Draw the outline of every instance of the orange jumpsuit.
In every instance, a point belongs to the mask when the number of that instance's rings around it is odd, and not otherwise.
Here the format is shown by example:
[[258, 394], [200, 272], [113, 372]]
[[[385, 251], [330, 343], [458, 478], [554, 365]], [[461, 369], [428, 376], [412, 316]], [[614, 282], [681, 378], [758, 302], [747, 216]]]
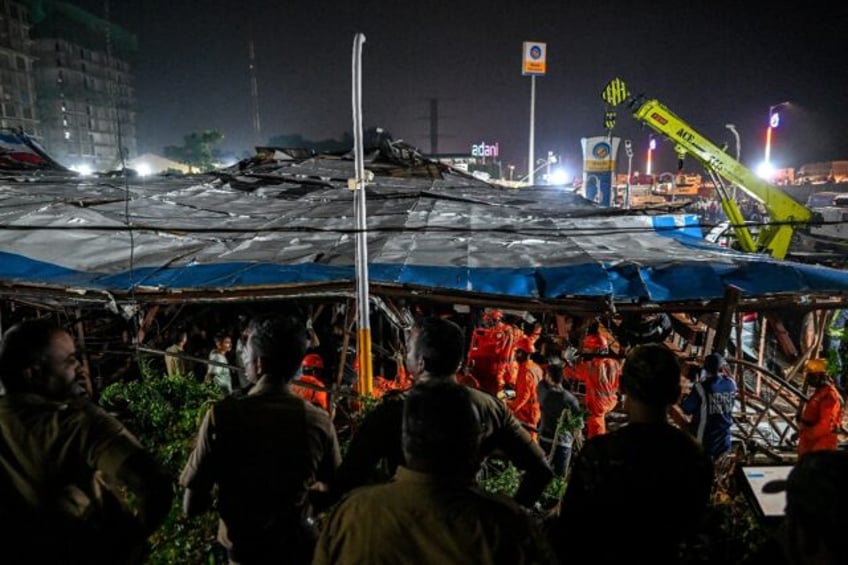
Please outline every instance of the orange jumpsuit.
[[[476, 328], [473, 333], [467, 363], [469, 372], [480, 384], [480, 388], [496, 395], [502, 391], [505, 384], [514, 384], [516, 369], [513, 359], [515, 346], [525, 334], [521, 329], [513, 325], [498, 320], [492, 327], [487, 327]], [[533, 341], [541, 335], [541, 327], [537, 326], [531, 334], [527, 335]]]
[[833, 384], [829, 383], [818, 387], [813, 395], [807, 402], [802, 412], [800, 423], [798, 450], [799, 456], [812, 451], [827, 450], [836, 450], [838, 446], [837, 430], [841, 424], [842, 410], [842, 399], [838, 390]]
[[543, 377], [542, 368], [530, 359], [522, 363], [517, 363], [515, 386], [516, 396], [507, 404], [519, 421], [523, 423], [525, 428], [534, 440], [538, 437], [535, 431], [537, 429], [541, 413], [537, 392], [537, 386]]
[[311, 384], [321, 388], [325, 389], [324, 383], [316, 377], [309, 375], [301, 375], [298, 379], [293, 382], [291, 388], [292, 392], [307, 401], [319, 406], [329, 413], [329, 406], [327, 392], [323, 390], [317, 390], [297, 385], [301, 382]]
[[578, 379], [585, 383], [585, 402], [587, 414], [587, 438], [606, 433], [605, 415], [613, 410], [617, 403], [617, 396], [619, 385], [620, 366], [618, 362], [610, 358], [598, 357], [579, 362], [574, 369]]

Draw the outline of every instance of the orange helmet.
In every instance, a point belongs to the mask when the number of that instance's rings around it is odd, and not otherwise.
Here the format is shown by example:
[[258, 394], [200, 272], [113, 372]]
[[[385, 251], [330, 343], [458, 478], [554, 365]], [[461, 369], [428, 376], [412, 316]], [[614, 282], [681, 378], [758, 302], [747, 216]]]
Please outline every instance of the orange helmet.
[[608, 350], [608, 344], [606, 339], [602, 336], [598, 334], [587, 334], [582, 342], [581, 349], [585, 352], [592, 353], [596, 353]]
[[807, 360], [806, 365], [806, 373], [826, 373], [826, 360], [818, 358]]
[[486, 320], [494, 321], [502, 319], [504, 314], [502, 310], [496, 309], [488, 309], [484, 311], [483, 318]]
[[324, 365], [323, 360], [319, 354], [313, 353], [308, 353], [303, 359], [302, 363], [302, 367], [308, 367], [318, 369], [323, 369]]
[[520, 338], [517, 342], [515, 346], [516, 349], [520, 349], [524, 351], [529, 354], [536, 352], [534, 345], [534, 340], [529, 337], [525, 336]]

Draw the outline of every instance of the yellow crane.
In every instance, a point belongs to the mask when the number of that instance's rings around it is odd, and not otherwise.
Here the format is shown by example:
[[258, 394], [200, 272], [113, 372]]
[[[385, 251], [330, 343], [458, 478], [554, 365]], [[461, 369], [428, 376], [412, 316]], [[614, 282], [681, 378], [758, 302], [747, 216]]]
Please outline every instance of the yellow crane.
[[[719, 194], [722, 208], [737, 234], [738, 241], [744, 251], [767, 253], [780, 260], [786, 256], [796, 228], [808, 224], [812, 218], [812, 212], [777, 187], [759, 177], [697, 131], [656, 99], [648, 99], [642, 95], [632, 97], [622, 79], [616, 78], [607, 84], [602, 93], [603, 99], [612, 109], [624, 104], [631, 110], [633, 117], [674, 143], [676, 152], [681, 161], [686, 154], [699, 161], [713, 181]], [[769, 215], [769, 222], [759, 230], [756, 241], [748, 229], [737, 203], [731, 196], [727, 183], [734, 185], [761, 204]], [[609, 127], [615, 123], [614, 110], [607, 110], [605, 121]]]

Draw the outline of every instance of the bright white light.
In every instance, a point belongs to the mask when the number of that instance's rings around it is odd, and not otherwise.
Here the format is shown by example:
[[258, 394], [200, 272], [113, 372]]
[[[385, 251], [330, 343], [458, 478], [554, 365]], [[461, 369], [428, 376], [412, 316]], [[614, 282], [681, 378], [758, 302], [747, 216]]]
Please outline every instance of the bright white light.
[[88, 164], [83, 163], [79, 164], [70, 166], [70, 169], [77, 172], [83, 176], [90, 176], [93, 172], [91, 167]]
[[759, 177], [763, 179], [770, 180], [774, 177], [775, 173], [775, 168], [769, 163], [763, 162], [757, 167], [756, 172]]
[[143, 177], [151, 175], [152, 173], [151, 167], [145, 163], [138, 163], [135, 168], [139, 175]]
[[558, 167], [553, 169], [548, 180], [550, 184], [559, 185], [563, 185], [567, 183], [569, 178], [568, 172], [564, 168]]

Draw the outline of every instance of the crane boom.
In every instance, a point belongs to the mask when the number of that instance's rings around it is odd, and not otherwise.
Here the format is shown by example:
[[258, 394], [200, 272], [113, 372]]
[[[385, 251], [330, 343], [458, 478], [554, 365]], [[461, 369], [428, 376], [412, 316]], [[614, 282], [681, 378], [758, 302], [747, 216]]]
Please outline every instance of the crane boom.
[[812, 212], [778, 188], [758, 176], [697, 131], [656, 99], [646, 99], [642, 96], [631, 98], [622, 80], [614, 78], [603, 91], [603, 98], [609, 105], [614, 107], [626, 102], [631, 110], [634, 118], [648, 126], [674, 143], [678, 156], [689, 155], [699, 161], [713, 179], [722, 179], [736, 186], [763, 205], [770, 219], [769, 223], [761, 228], [755, 242], [744, 222], [744, 218], [736, 202], [722, 186], [717, 182], [723, 210], [736, 231], [738, 239], [744, 250], [768, 253], [775, 258], [782, 259], [787, 255], [795, 228], [809, 223], [812, 218]]

